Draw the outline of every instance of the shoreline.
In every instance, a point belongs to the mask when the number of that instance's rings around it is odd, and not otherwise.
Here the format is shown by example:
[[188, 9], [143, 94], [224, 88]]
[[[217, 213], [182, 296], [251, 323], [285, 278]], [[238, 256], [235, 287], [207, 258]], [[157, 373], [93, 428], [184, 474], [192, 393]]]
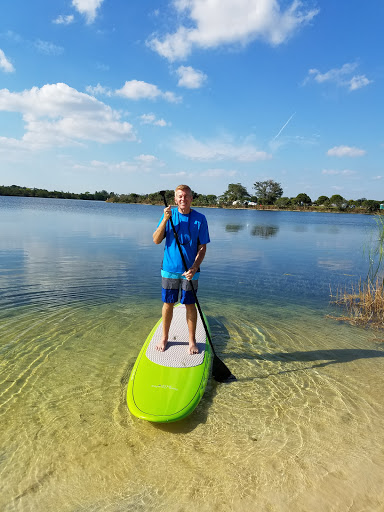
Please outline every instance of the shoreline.
[[[312, 213], [326, 213], [349, 214], [378, 215], [384, 215], [384, 209], [381, 209], [373, 211], [368, 211], [365, 209], [357, 207], [348, 209], [342, 210], [336, 208], [332, 209], [324, 207], [288, 208], [278, 208], [273, 205], [264, 205], [245, 207], [247, 206], [230, 206], [224, 205], [220, 206], [192, 204], [196, 208], [201, 208], [231, 210], [242, 210], [265, 211], [283, 212]], [[68, 200], [91, 202], [99, 202], [111, 204], [126, 204], [133, 205], [156, 206], [163, 206], [163, 203], [137, 202], [126, 202], [95, 199], [74, 198], [44, 197], [21, 195], [0, 195], [0, 197], [16, 197], [34, 199], [50, 199], [67, 201]]]

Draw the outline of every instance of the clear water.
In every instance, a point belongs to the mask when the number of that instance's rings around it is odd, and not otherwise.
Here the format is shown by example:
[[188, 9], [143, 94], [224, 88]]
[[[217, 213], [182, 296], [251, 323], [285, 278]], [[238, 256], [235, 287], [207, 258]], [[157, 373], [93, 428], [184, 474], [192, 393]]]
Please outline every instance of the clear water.
[[130, 370], [149, 331], [159, 317], [161, 308], [159, 272], [163, 248], [151, 242], [162, 207], [45, 199], [0, 197], [0, 511], [188, 511], [192, 509], [211, 511], [384, 511], [384, 336], [325, 318], [333, 310], [329, 303], [330, 290], [355, 282], [368, 271], [363, 251], [376, 225], [370, 216], [309, 213], [206, 209], [211, 238], [199, 285], [200, 303], [210, 323], [217, 352], [239, 380], [223, 386], [211, 381], [198, 408], [189, 418], [177, 424], [158, 426], [132, 418], [126, 406], [125, 393]]

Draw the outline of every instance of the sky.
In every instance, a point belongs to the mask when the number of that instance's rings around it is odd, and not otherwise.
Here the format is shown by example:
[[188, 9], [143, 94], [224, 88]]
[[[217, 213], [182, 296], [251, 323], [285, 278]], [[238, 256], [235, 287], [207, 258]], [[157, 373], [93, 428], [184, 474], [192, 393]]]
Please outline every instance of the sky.
[[384, 29], [384, 2], [380, 0], [308, 0], [33, 0], [3, 0], [0, 5], [0, 185], [15, 185], [75, 192], [105, 190], [119, 194], [146, 194], [188, 183], [196, 193], [222, 195], [231, 183], [240, 183], [253, 195], [255, 182], [271, 179], [281, 184], [284, 196], [293, 197], [305, 192], [315, 201], [320, 195], [384, 200]]

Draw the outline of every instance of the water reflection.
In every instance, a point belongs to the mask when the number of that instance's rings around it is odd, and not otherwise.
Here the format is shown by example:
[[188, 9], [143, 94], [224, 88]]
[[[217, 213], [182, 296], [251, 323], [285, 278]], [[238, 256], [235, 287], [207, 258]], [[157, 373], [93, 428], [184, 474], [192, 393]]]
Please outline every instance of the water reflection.
[[225, 228], [225, 231], [228, 232], [238, 232], [244, 229], [245, 225], [243, 224], [227, 224]]
[[251, 235], [254, 236], [266, 239], [269, 238], [276, 236], [279, 231], [279, 227], [278, 226], [270, 225], [254, 225], [251, 231]]
[[[195, 414], [171, 426], [156, 426], [131, 417], [124, 401], [129, 374], [143, 342], [160, 315], [159, 276], [163, 247], [152, 244], [152, 234], [164, 207], [18, 198], [0, 198], [0, 422], [1, 511], [20, 510], [168, 510], [276, 510], [307, 510], [321, 512], [332, 502], [335, 510], [345, 511], [345, 495], [357, 510], [381, 510], [382, 501], [384, 352], [378, 338], [372, 351], [372, 333], [324, 318], [328, 310], [329, 285], [350, 284], [351, 278], [340, 273], [349, 268], [357, 277], [365, 273], [360, 248], [374, 220], [368, 216], [212, 209], [205, 209], [212, 241], [204, 265], [200, 301], [210, 323], [215, 350], [239, 379], [226, 387], [211, 380]], [[169, 471], [178, 478], [158, 478]], [[212, 461], [224, 461], [212, 471]], [[340, 236], [334, 236], [335, 223]]]
[[295, 225], [293, 228], [294, 231], [298, 233], [303, 233], [308, 231], [308, 227], [309, 226], [301, 224], [303, 225]]

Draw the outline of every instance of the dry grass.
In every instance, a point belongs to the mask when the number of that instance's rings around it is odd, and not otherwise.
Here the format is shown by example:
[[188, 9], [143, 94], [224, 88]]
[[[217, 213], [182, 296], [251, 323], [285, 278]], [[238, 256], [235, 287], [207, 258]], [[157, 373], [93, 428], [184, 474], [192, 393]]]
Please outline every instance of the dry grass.
[[331, 318], [342, 321], [346, 321], [353, 325], [358, 325], [380, 329], [384, 329], [384, 280], [378, 277], [374, 283], [369, 280], [363, 283], [360, 281], [357, 289], [352, 288], [350, 292], [338, 290], [335, 296], [331, 293], [332, 303], [344, 308], [345, 314], [341, 316], [337, 316], [327, 315]]

